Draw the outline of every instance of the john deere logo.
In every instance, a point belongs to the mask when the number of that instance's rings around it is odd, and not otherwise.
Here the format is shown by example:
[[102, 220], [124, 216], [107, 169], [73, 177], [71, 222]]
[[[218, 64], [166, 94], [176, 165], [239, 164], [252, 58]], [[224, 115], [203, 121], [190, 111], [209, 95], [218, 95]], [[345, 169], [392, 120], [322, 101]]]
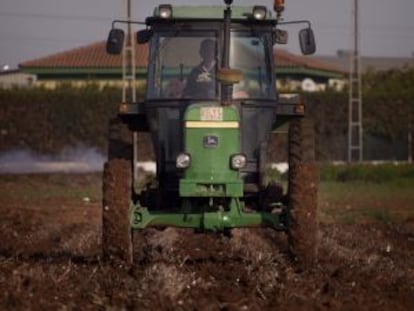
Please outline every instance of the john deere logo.
[[203, 146], [206, 148], [214, 148], [218, 146], [219, 140], [217, 136], [209, 135], [203, 137]]

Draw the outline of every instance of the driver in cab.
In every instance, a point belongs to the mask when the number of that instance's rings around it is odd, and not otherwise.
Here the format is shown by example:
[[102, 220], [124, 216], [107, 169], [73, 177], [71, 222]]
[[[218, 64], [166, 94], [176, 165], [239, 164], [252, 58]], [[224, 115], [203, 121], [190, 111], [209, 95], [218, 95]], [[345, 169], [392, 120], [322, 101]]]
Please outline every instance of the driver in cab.
[[200, 46], [199, 53], [202, 59], [201, 63], [197, 67], [193, 68], [187, 79], [186, 86], [184, 90], [184, 94], [185, 96], [201, 98], [210, 98], [215, 97], [216, 91], [216, 79], [215, 75], [216, 67], [216, 42], [211, 39], [206, 39], [201, 42]]

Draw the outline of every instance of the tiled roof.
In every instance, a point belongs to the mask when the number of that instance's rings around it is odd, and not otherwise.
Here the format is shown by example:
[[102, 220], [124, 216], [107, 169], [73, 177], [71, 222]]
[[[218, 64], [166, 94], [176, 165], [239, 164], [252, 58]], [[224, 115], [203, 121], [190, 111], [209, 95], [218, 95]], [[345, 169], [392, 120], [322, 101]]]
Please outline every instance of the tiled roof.
[[[414, 68], [414, 57], [383, 57], [365, 56], [361, 56], [360, 62], [361, 70], [363, 73], [370, 70], [381, 71], [385, 71], [395, 69], [400, 69], [408, 67]], [[313, 56], [317, 61], [337, 67], [344, 71], [349, 70], [350, 66], [350, 55], [339, 52], [338, 51], [338, 55], [332, 56]]]
[[302, 56], [293, 54], [288, 52], [284, 50], [275, 50], [274, 54], [276, 65], [276, 67], [297, 67], [310, 69], [315, 70], [319, 70], [332, 72], [345, 74], [345, 72], [340, 68], [331, 64], [325, 63], [314, 59], [314, 58], [307, 56]]
[[[44, 57], [28, 61], [20, 64], [20, 68], [24, 69], [32, 67], [41, 68], [98, 68], [96, 67], [105, 68], [117, 68], [122, 67], [122, 55], [110, 55], [106, 53], [106, 44], [103, 40], [102, 42], [98, 42], [85, 46]], [[137, 45], [136, 62], [137, 67], [146, 67], [148, 56], [148, 45]]]
[[[44, 57], [28, 61], [20, 64], [20, 68], [24, 69], [35, 68], [43, 68], [47, 69], [60, 68], [120, 68], [122, 65], [122, 55], [110, 55], [106, 53], [105, 42], [103, 41]], [[283, 50], [275, 50], [274, 54], [276, 61], [276, 66], [284, 68], [304, 68], [314, 70], [319, 70], [337, 73], [345, 73], [340, 69], [333, 65], [321, 62], [309, 57], [295, 55]], [[136, 45], [136, 67], [146, 67], [148, 59], [148, 45]]]

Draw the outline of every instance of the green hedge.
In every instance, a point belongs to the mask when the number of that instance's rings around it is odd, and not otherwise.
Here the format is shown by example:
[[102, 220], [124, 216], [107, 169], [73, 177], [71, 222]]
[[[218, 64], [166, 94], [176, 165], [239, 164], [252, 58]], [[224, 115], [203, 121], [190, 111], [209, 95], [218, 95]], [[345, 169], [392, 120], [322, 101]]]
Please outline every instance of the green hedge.
[[[106, 88], [102, 89], [92, 84], [81, 88], [62, 85], [53, 90], [41, 88], [28, 88], [0, 89], [0, 152], [16, 149], [28, 149], [40, 153], [57, 153], [69, 146], [75, 146], [81, 144], [96, 148], [102, 152], [106, 150], [107, 125], [109, 118], [115, 115], [116, 105], [121, 99], [121, 90], [117, 88]], [[347, 152], [347, 119], [348, 92], [335, 92], [330, 90], [326, 92], [303, 94], [305, 99], [307, 114], [315, 122], [317, 156], [318, 160], [346, 160]], [[400, 146], [393, 143], [406, 140], [407, 134], [402, 129], [407, 126], [407, 118], [401, 122], [391, 122], [389, 118], [382, 118], [390, 115], [391, 104], [395, 99], [395, 93], [388, 97], [382, 93], [382, 105], [377, 105], [375, 100], [370, 100], [373, 90], [367, 94], [367, 99], [364, 105], [364, 128], [365, 132], [364, 145], [368, 146], [364, 152], [365, 159], [374, 159], [368, 155], [379, 155], [389, 159], [406, 159], [407, 143], [404, 144], [397, 158], [396, 153]], [[274, 144], [282, 146], [270, 152], [280, 156], [271, 156], [279, 161], [286, 161], [286, 154], [280, 150], [286, 146], [286, 137], [282, 136]], [[411, 98], [411, 92], [405, 92], [407, 96], [399, 98], [399, 105], [404, 108]], [[383, 137], [368, 140], [367, 136], [374, 134], [384, 135], [388, 140], [383, 143]], [[408, 108], [403, 110], [406, 116], [412, 115]], [[139, 89], [137, 94], [142, 94], [144, 89]], [[403, 72], [402, 77], [408, 74]]]
[[79, 89], [64, 85], [52, 90], [41, 88], [28, 88], [0, 89], [0, 152], [15, 149], [25, 148], [41, 153], [54, 153], [59, 152], [68, 146], [74, 146], [82, 144], [97, 148], [102, 151], [106, 149], [106, 136], [108, 120], [116, 113], [116, 104], [121, 100], [121, 91], [116, 88], [106, 88], [101, 90], [95, 85], [90, 85]]

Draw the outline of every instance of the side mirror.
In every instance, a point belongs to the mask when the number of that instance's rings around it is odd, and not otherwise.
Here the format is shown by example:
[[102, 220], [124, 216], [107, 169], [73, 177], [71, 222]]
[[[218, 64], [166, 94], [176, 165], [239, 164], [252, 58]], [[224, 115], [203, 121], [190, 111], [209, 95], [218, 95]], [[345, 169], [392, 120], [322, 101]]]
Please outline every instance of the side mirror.
[[316, 46], [315, 41], [313, 30], [309, 27], [303, 29], [299, 31], [299, 41], [301, 50], [304, 55], [307, 55], [314, 54], [316, 50]]
[[273, 34], [273, 44], [277, 43], [278, 44], [287, 44], [288, 42], [288, 32], [284, 30], [278, 29], [277, 28]]
[[137, 32], [137, 43], [140, 44], [144, 44], [148, 42], [151, 38], [153, 35], [153, 31], [149, 29], [145, 29]]
[[125, 35], [124, 31], [121, 29], [113, 28], [109, 33], [106, 45], [106, 50], [108, 54], [114, 55], [118, 55], [121, 53], [123, 46]]

